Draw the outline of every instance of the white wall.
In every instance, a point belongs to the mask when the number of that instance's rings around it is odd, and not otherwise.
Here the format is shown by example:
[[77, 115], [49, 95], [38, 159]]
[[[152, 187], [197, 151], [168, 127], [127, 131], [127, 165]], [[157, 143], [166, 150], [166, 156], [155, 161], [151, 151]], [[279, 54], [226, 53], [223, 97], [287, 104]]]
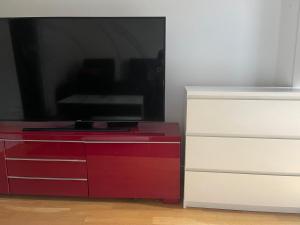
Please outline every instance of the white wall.
[[27, 16], [167, 16], [166, 95], [166, 117], [168, 121], [182, 122], [184, 109], [184, 85], [239, 85], [246, 86], [259, 85], [263, 86], [284, 85], [289, 82], [276, 76], [281, 7], [281, 0], [0, 0], [0, 17]]
[[278, 56], [277, 73], [277, 77], [276, 79], [279, 85], [286, 86], [292, 86], [294, 81], [294, 77], [296, 57], [297, 35], [298, 29], [298, 25], [300, 4], [300, 0], [282, 0], [281, 15], [280, 34]]
[[[300, 86], [300, 8], [299, 6], [298, 17], [296, 21], [296, 35], [294, 35], [296, 39], [295, 52], [294, 60], [293, 75], [293, 86], [299, 88]], [[300, 7], [300, 0], [294, 0], [298, 2], [298, 3]]]

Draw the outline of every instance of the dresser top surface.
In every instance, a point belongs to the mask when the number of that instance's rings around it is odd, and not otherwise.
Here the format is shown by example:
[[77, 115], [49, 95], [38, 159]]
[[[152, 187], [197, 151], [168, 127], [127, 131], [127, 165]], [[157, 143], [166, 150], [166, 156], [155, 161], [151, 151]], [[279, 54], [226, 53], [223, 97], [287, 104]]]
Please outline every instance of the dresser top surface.
[[284, 87], [216, 87], [190, 86], [186, 87], [187, 94], [187, 98], [212, 98], [247, 99], [283, 99], [300, 100], [300, 88]]

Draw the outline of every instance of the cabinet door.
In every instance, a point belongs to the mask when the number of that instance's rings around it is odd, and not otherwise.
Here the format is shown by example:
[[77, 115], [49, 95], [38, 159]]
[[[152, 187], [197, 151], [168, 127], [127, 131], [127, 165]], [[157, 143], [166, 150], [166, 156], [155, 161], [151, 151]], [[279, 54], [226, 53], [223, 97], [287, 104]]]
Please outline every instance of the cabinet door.
[[6, 170], [5, 158], [4, 149], [4, 141], [1, 141], [0, 139], [0, 194], [8, 194], [8, 184]]
[[88, 175], [89, 187], [89, 193], [91, 197], [124, 198], [144, 198], [167, 199], [178, 200], [180, 193], [180, 163], [179, 159], [180, 149], [180, 144], [160, 143], [113, 143], [103, 144], [92, 143], [86, 144], [87, 152]]

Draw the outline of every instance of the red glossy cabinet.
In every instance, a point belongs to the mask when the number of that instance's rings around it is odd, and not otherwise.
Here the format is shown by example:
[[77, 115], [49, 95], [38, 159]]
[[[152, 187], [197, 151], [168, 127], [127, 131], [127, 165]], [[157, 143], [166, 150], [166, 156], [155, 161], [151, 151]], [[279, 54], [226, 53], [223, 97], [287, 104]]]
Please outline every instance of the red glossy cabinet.
[[10, 189], [10, 194], [25, 195], [33, 195], [54, 196], [58, 196], [79, 197], [88, 197], [88, 191], [87, 182], [75, 180], [62, 180], [40, 179], [30, 179], [12, 178], [9, 179]]
[[7, 194], [8, 192], [8, 183], [6, 171], [5, 155], [4, 150], [4, 141], [1, 141], [0, 139], [0, 194]]
[[7, 171], [11, 194], [26, 195], [38, 195], [61, 196], [74, 196], [87, 197], [88, 195], [87, 170], [86, 159], [84, 148], [84, 144], [79, 142], [66, 142], [58, 140], [53, 141], [45, 140], [6, 140], [5, 143], [6, 161]]
[[87, 152], [89, 188], [90, 196], [94, 197], [109, 198], [140, 198], [161, 199], [167, 201], [179, 201], [180, 165], [179, 157], [180, 147], [179, 143], [166, 143], [162, 142], [156, 143], [108, 143], [104, 144], [98, 143], [92, 143], [86, 145]]
[[[0, 123], [0, 139], [5, 140], [0, 142], [0, 193], [7, 193], [21, 195], [71, 196], [98, 198], [134, 198], [159, 199], [169, 202], [178, 202], [180, 198], [180, 136], [177, 124], [161, 123], [141, 123], [138, 127], [127, 132], [57, 132], [53, 131], [47, 132], [22, 132], [23, 123]], [[51, 122], [46, 124], [28, 124], [34, 126], [41, 125], [50, 126]]]
[[37, 159], [35, 158], [50, 159], [85, 159], [85, 153], [83, 143], [77, 142], [70, 142], [72, 141], [66, 142], [62, 141], [58, 139], [59, 140], [46, 140], [48, 139], [42, 140], [6, 140], [6, 157], [13, 158], [32, 158]]
[[57, 159], [44, 161], [45, 160], [37, 160], [39, 161], [32, 160], [14, 159], [6, 158], [7, 169], [7, 173], [9, 177], [13, 176], [22, 177], [39, 177], [62, 178], [87, 178], [87, 171], [86, 160], [82, 161], [64, 160], [55, 160]]

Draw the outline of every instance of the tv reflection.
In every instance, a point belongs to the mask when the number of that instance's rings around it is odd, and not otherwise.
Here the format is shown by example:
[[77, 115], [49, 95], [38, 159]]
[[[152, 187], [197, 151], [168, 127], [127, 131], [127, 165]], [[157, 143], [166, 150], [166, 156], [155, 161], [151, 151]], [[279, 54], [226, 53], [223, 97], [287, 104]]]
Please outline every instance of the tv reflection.
[[164, 100], [159, 97], [164, 95], [163, 88], [161, 87], [164, 70], [164, 57], [162, 49], [158, 54], [157, 58], [131, 58], [121, 64], [123, 73], [118, 72], [117, 64], [113, 58], [96, 58], [84, 59], [79, 69], [72, 74], [56, 88], [56, 100], [58, 113], [62, 120], [67, 119], [71, 119], [75, 120], [79, 118], [83, 120], [106, 121], [131, 121], [156, 120], [160, 117], [160, 113], [156, 112], [156, 108], [162, 108], [156, 104], [164, 105]]

